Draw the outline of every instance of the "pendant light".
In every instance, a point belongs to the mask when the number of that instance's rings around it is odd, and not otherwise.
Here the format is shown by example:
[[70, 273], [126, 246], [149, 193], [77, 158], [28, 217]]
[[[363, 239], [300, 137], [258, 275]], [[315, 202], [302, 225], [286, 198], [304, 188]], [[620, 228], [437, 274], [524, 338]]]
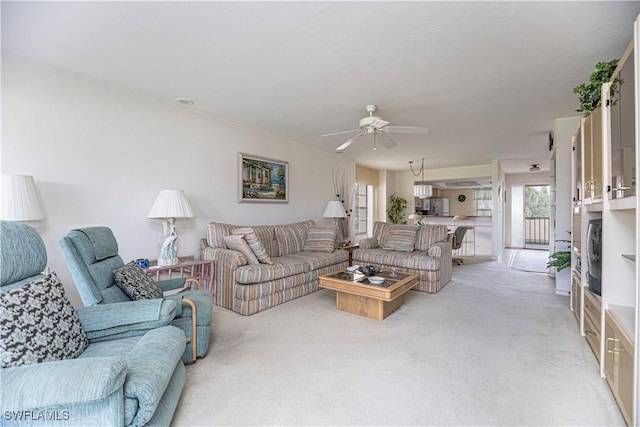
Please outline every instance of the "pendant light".
[[424, 199], [432, 196], [432, 186], [424, 183], [424, 158], [422, 158], [422, 162], [420, 170], [416, 173], [413, 169], [413, 161], [409, 161], [410, 168], [413, 175], [416, 176], [421, 175], [421, 182], [414, 182], [413, 191], [413, 196], [422, 199]]

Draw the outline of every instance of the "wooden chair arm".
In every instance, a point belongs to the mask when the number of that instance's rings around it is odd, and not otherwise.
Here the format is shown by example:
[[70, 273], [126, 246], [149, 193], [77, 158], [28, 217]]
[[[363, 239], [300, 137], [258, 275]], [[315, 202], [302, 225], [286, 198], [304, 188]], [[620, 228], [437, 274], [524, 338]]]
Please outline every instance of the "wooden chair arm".
[[202, 286], [200, 280], [195, 278], [187, 278], [185, 282], [186, 283], [195, 283], [197, 288], [198, 289], [202, 289]]

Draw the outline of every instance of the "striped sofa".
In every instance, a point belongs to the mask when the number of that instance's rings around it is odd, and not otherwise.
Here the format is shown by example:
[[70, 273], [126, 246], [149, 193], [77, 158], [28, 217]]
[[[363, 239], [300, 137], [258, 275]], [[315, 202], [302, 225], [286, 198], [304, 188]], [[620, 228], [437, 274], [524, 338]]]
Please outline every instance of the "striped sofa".
[[414, 274], [418, 275], [418, 284], [412, 289], [435, 294], [451, 280], [452, 272], [452, 252], [451, 243], [448, 239], [448, 228], [444, 225], [428, 225], [420, 226], [391, 224], [383, 222], [374, 222], [373, 237], [359, 241], [359, 248], [353, 252], [353, 264], [370, 265], [387, 270], [395, 269], [395, 271]]
[[[319, 276], [344, 269], [348, 266], [349, 255], [347, 251], [340, 249], [333, 249], [335, 240], [335, 228], [333, 228], [333, 241], [329, 242], [330, 248], [321, 249], [313, 246], [306, 235], [324, 227], [316, 226], [312, 220], [292, 224], [278, 225], [262, 225], [245, 227], [215, 222], [208, 223], [207, 238], [200, 241], [200, 259], [215, 261], [215, 277], [212, 290], [214, 303], [243, 315], [251, 315], [319, 290]], [[242, 230], [253, 230], [253, 240], [258, 239], [267, 254], [261, 253], [268, 263], [263, 260], [248, 260], [254, 256], [250, 253], [245, 256], [241, 251], [230, 249], [229, 236], [243, 232]]]

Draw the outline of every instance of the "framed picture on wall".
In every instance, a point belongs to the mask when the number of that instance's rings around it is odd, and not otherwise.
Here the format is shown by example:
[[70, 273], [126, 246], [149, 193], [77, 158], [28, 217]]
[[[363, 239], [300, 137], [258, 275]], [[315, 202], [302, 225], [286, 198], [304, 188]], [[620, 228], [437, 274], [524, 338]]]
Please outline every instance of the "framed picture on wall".
[[288, 176], [289, 168], [288, 162], [253, 155], [244, 153], [238, 153], [238, 190], [240, 203], [288, 203], [289, 199], [289, 180]]

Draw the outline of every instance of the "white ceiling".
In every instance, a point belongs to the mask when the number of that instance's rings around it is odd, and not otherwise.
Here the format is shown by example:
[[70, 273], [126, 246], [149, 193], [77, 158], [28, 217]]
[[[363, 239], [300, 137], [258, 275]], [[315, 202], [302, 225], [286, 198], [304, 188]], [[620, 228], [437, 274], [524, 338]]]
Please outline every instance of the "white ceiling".
[[372, 150], [372, 141], [362, 137], [342, 154], [367, 167], [407, 171], [409, 159], [418, 162], [425, 156], [427, 169], [490, 163], [491, 159], [501, 159], [507, 173], [526, 172], [533, 162], [548, 170], [548, 136], [555, 118], [576, 115], [577, 99], [571, 88], [588, 79], [596, 62], [620, 57], [633, 36], [633, 22], [640, 11], [639, 2], [264, 2], [2, 2], [2, 50], [112, 84], [171, 101], [180, 97], [194, 100], [193, 109], [331, 152], [350, 136], [318, 137], [325, 133], [356, 129], [366, 104], [378, 104], [378, 115], [395, 125], [428, 127], [430, 131], [427, 136], [396, 135], [397, 148]]

